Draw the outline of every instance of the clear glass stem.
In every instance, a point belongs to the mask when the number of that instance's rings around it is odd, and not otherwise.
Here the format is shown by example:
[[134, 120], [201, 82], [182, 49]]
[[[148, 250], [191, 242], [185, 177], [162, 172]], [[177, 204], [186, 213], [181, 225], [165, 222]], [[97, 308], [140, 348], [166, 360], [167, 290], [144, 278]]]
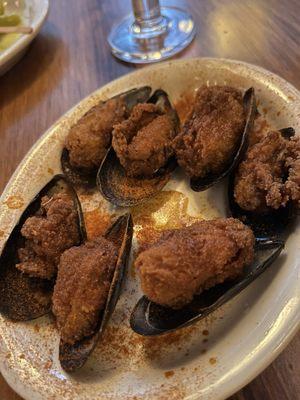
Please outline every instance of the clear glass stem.
[[159, 0], [132, 0], [132, 5], [133, 11], [136, 21], [142, 24], [145, 20], [147, 23], [147, 21], [159, 18], [161, 15], [160, 7], [160, 3]]
[[160, 4], [159, 0], [132, 0], [132, 6], [135, 19], [134, 23], [132, 27], [132, 33], [138, 38], [144, 39], [154, 37], [162, 34], [167, 28], [167, 23], [166, 19], [161, 15], [161, 11]]

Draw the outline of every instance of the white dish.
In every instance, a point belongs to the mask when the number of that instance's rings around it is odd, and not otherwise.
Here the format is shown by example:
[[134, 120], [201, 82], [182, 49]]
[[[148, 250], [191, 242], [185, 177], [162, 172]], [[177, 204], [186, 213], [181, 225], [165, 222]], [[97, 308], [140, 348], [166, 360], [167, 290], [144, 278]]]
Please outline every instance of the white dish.
[[[84, 369], [70, 377], [61, 369], [57, 358], [58, 348], [58, 335], [51, 321], [47, 317], [29, 323], [11, 323], [0, 316], [0, 370], [7, 381], [25, 400], [76, 399], [80, 400], [137, 399], [150, 400], [177, 399], [225, 399], [250, 381], [266, 367], [284, 348], [298, 329], [300, 317], [300, 266], [299, 247], [300, 227], [295, 227], [288, 239], [284, 253], [270, 269], [239, 295], [208, 318], [180, 332], [172, 339], [143, 339], [129, 331], [128, 316], [139, 295], [135, 278], [129, 273], [125, 288], [104, 338], [104, 344], [100, 342]], [[133, 87], [148, 84], [155, 88], [161, 87], [169, 93], [173, 101], [178, 100], [180, 93], [205, 84], [225, 83], [244, 88], [251, 86], [256, 88], [261, 110], [268, 110], [266, 117], [276, 128], [294, 126], [298, 132], [300, 128], [300, 93], [284, 80], [258, 67], [239, 62], [219, 59], [193, 59], [167, 62], [137, 71], [110, 83], [80, 103], [46, 132], [30, 151], [11, 179], [2, 196], [0, 206], [0, 249], [27, 203], [50, 178], [52, 173], [60, 172], [59, 160], [64, 138], [70, 126], [88, 109], [98, 101]], [[206, 203], [208, 199], [224, 214], [223, 184], [204, 193], [193, 193], [179, 172], [165, 189], [175, 189], [187, 195], [190, 201], [190, 212], [200, 212], [208, 218]]]
[[[30, 44], [40, 31], [43, 24], [47, 16], [49, 8], [49, 0], [26, 0], [25, 4], [25, 8], [23, 13], [24, 21], [23, 20], [24, 25], [30, 26], [34, 29], [31, 34], [24, 35], [20, 35], [18, 39], [14, 42], [6, 49], [4, 51], [0, 51], [0, 76], [6, 72], [18, 62], [27, 50]], [[13, 4], [8, 11], [14, 12], [18, 12], [18, 7], [17, 9]]]

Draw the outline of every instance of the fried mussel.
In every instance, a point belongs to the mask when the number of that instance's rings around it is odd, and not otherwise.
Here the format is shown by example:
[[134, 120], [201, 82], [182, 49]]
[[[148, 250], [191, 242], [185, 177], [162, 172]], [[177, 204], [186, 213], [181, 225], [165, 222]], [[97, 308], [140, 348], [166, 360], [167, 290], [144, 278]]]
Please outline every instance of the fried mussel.
[[112, 135], [112, 146], [102, 163], [97, 176], [97, 184], [103, 196], [112, 203], [118, 206], [126, 207], [135, 205], [149, 198], [162, 189], [169, 180], [170, 176], [176, 165], [172, 143], [178, 132], [179, 126], [179, 120], [176, 112], [169, 100], [167, 93], [162, 90], [156, 90], [146, 103], [137, 104], [132, 110], [129, 118], [120, 123], [115, 125]]
[[181, 131], [172, 142], [178, 164], [190, 178], [190, 186], [195, 191], [203, 191], [223, 179], [239, 162], [247, 147], [249, 133], [252, 128], [256, 112], [256, 105], [254, 89], [250, 88], [242, 95], [241, 91], [229, 86], [215, 86], [209, 87], [203, 86], [198, 89], [193, 107]]
[[257, 142], [250, 146], [240, 164], [230, 177], [228, 189], [229, 205], [232, 216], [237, 217], [250, 226], [258, 237], [283, 237], [287, 226], [293, 219], [299, 209], [300, 191], [300, 138], [295, 136], [294, 128], [287, 128], [277, 131], [270, 131]]
[[132, 313], [130, 323], [132, 328], [136, 333], [146, 336], [155, 336], [187, 326], [204, 317], [235, 296], [246, 287], [272, 264], [285, 246], [282, 240], [256, 240], [250, 228], [237, 219], [228, 218], [197, 222], [188, 227], [165, 232], [156, 242], [145, 249], [138, 255], [135, 265], [139, 275], [142, 289], [145, 295], [139, 300]]
[[125, 214], [117, 219], [115, 223], [111, 226], [103, 237], [85, 243], [79, 247], [70, 249], [63, 254], [60, 262], [58, 276], [54, 290], [53, 303], [53, 312], [56, 317], [58, 326], [61, 336], [59, 347], [59, 360], [64, 370], [72, 372], [82, 367], [95, 347], [106, 326], [108, 321], [112, 314], [119, 298], [124, 280], [130, 252], [133, 232], [133, 225], [131, 215]]
[[60, 256], [65, 250], [73, 246], [78, 245], [84, 241], [86, 237], [81, 208], [77, 195], [68, 179], [61, 175], [56, 175], [51, 180], [38, 194], [26, 208], [17, 224], [8, 238], [0, 257], [0, 312], [12, 320], [17, 321], [29, 320], [42, 316], [50, 311], [52, 294]]
[[96, 176], [99, 168], [107, 152], [111, 145], [113, 126], [123, 121], [129, 116], [132, 109], [136, 104], [146, 102], [150, 96], [151, 88], [147, 86], [133, 89], [115, 96], [94, 106], [85, 114], [72, 126], [67, 135], [61, 157], [61, 165], [64, 173], [74, 185], [87, 188], [94, 187], [96, 183]]

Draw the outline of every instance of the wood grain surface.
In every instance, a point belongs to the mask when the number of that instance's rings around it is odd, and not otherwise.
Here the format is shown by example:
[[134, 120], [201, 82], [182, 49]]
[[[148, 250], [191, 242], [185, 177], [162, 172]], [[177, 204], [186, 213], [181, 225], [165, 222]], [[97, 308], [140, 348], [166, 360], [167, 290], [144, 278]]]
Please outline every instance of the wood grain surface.
[[[50, 14], [46, 23], [41, 32], [22, 61], [4, 76], [0, 80], [0, 193], [17, 166], [29, 149], [45, 130], [71, 107], [88, 94], [113, 79], [132, 71], [136, 67], [118, 61], [111, 56], [106, 38], [112, 24], [130, 10], [130, 0], [52, 0]], [[211, 56], [243, 60], [266, 68], [280, 75], [300, 89], [300, 9], [299, 0], [169, 0], [161, 3], [176, 5], [187, 8], [192, 12], [197, 24], [198, 36], [191, 46], [177, 57]], [[231, 400], [300, 400], [300, 332], [275, 362], [245, 388], [231, 398]], [[0, 400], [20, 400], [20, 397], [15, 394], [0, 376]]]

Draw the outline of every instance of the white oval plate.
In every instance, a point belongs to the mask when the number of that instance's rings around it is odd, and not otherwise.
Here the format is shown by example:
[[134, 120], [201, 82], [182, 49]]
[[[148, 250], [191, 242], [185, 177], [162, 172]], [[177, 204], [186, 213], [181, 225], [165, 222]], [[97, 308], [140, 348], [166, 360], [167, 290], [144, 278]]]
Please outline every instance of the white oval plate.
[[[284, 254], [268, 271], [243, 292], [208, 318], [170, 337], [159, 339], [144, 339], [131, 332], [128, 325], [128, 315], [139, 295], [135, 277], [130, 273], [126, 282], [126, 286], [102, 341], [98, 346], [85, 367], [79, 372], [71, 376], [66, 374], [60, 367], [57, 356], [58, 350], [58, 335], [51, 320], [47, 317], [29, 323], [12, 323], [0, 316], [0, 369], [7, 382], [22, 396], [28, 400], [78, 399], [82, 400], [101, 399], [151, 399], [155, 400], [172, 399], [225, 399], [246, 384], [264, 369], [280, 352], [296, 332], [299, 322], [300, 310], [299, 227], [295, 227], [288, 240]], [[243, 88], [255, 86], [261, 110], [268, 110], [267, 119], [277, 128], [292, 126], [299, 130], [300, 118], [300, 95], [298, 91], [282, 79], [260, 68], [240, 62], [214, 59], [193, 59], [167, 62], [137, 71], [110, 83], [83, 101], [55, 124], [32, 148], [11, 179], [1, 198], [0, 211], [0, 250], [26, 204], [50, 178], [52, 173], [60, 172], [59, 159], [65, 135], [72, 124], [88, 109], [98, 101], [133, 87], [148, 84], [155, 88], [161, 87], [170, 93], [172, 101], [177, 101], [183, 91], [192, 90], [202, 84], [228, 84]], [[220, 213], [224, 213], [224, 199], [221, 185], [204, 193], [193, 193], [181, 174], [177, 173], [167, 187], [185, 193], [190, 199], [190, 212], [199, 213], [209, 216], [207, 202], [218, 208]]]
[[[33, 30], [32, 33], [28, 35], [22, 35], [6, 49], [4, 51], [0, 51], [0, 76], [6, 72], [18, 62], [25, 53], [29, 45], [39, 32], [47, 16], [49, 8], [49, 0], [26, 0], [25, 4], [24, 17], [24, 25], [32, 26]], [[14, 5], [9, 8], [11, 12], [15, 11]]]

